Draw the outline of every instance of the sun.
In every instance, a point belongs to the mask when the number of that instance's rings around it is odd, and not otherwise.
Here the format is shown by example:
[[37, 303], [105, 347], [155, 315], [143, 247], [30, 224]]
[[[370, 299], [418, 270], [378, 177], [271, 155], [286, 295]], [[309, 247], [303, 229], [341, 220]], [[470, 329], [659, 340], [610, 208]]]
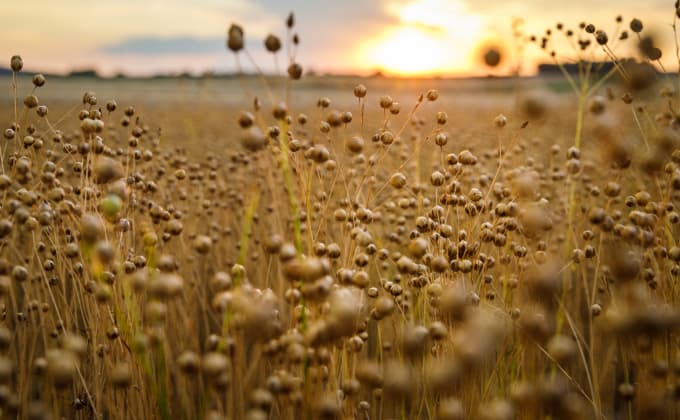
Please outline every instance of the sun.
[[386, 33], [383, 38], [378, 40], [370, 47], [366, 57], [373, 66], [380, 68], [391, 74], [406, 76], [411, 76], [435, 73], [444, 68], [447, 60], [447, 44], [442, 40], [432, 36], [419, 29], [411, 27], [403, 27]]
[[479, 40], [482, 28], [481, 19], [466, 12], [462, 4], [456, 1], [418, 0], [407, 4], [389, 7], [388, 11], [397, 17], [399, 23], [387, 28], [381, 33], [366, 41], [360, 50], [358, 59], [364, 68], [379, 69], [388, 74], [400, 76], [418, 76], [459, 73], [469, 70], [471, 63], [471, 56]]

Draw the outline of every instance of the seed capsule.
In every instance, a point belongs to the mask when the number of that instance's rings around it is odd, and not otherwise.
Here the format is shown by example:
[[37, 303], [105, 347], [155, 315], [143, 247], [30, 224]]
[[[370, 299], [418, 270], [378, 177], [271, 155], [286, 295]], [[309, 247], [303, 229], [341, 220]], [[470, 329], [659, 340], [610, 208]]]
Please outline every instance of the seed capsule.
[[302, 77], [303, 70], [301, 65], [297, 63], [294, 63], [290, 64], [287, 70], [289, 77], [294, 80], [298, 80]]
[[23, 61], [20, 55], [15, 55], [11, 57], [11, 61], [10, 62], [11, 68], [14, 72], [18, 72], [22, 70], [23, 66]]
[[268, 52], [275, 53], [279, 51], [281, 47], [281, 43], [280, 39], [276, 36], [272, 34], [269, 34], [265, 39], [264, 44]]
[[233, 23], [228, 30], [227, 47], [235, 53], [243, 49], [244, 45], [244, 33], [242, 27]]

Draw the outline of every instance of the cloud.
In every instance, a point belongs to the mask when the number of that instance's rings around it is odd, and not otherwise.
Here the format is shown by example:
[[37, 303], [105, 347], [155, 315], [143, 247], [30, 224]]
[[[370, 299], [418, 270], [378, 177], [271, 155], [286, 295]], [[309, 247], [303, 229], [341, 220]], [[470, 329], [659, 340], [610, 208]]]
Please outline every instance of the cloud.
[[223, 53], [225, 50], [225, 37], [220, 37], [202, 38], [187, 36], [181, 36], [177, 37], [135, 37], [102, 47], [100, 51], [105, 53], [117, 55], [128, 54], [149, 55], [190, 54], [206, 54]]

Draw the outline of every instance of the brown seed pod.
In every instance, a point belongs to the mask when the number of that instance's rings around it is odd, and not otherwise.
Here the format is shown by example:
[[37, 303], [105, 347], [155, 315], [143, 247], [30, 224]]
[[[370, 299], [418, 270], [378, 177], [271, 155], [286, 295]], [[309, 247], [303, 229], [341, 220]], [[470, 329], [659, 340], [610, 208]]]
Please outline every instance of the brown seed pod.
[[98, 184], [106, 184], [121, 178], [124, 176], [124, 172], [122, 164], [117, 160], [104, 156], [100, 156], [95, 163], [94, 169], [95, 181]]
[[66, 350], [58, 349], [51, 349], [46, 352], [47, 368], [47, 372], [49, 377], [58, 388], [63, 388], [71, 384], [77, 372], [78, 361], [75, 354]]
[[560, 266], [558, 262], [554, 260], [550, 260], [540, 265], [536, 265], [529, 268], [525, 275], [524, 282], [527, 286], [527, 290], [530, 296], [537, 302], [550, 306], [559, 295], [562, 289], [562, 278], [560, 274]]
[[368, 387], [373, 388], [380, 388], [383, 384], [383, 378], [382, 373], [380, 367], [377, 363], [367, 360], [362, 360], [356, 368], [355, 374], [357, 379], [363, 384]]
[[15, 72], [19, 72], [22, 70], [23, 66], [23, 61], [22, 57], [18, 55], [15, 55], [11, 57], [10, 64], [11, 69]]
[[276, 36], [272, 34], [269, 34], [265, 39], [264, 43], [266, 50], [272, 53], [275, 53], [279, 51], [281, 47], [281, 43], [280, 39]]
[[200, 368], [201, 359], [197, 354], [191, 351], [183, 351], [179, 356], [177, 360], [178, 365], [183, 373], [192, 375], [197, 373]]
[[346, 148], [353, 154], [358, 154], [362, 152], [364, 147], [364, 141], [361, 137], [357, 136], [353, 136], [353, 137], [347, 139], [346, 144]]
[[355, 85], [353, 92], [355, 97], [359, 98], [360, 99], [365, 97], [367, 93], [367, 89], [365, 85], [361, 84], [360, 84], [356, 86]]
[[227, 41], [227, 46], [232, 52], [236, 53], [243, 49], [244, 45], [244, 32], [241, 26], [232, 23], [228, 30]]
[[530, 238], [534, 238], [540, 235], [544, 232], [552, 229], [553, 223], [546, 208], [538, 203], [532, 204], [523, 207], [518, 218], [522, 229], [522, 233]]
[[129, 387], [132, 381], [132, 374], [130, 365], [127, 363], [119, 363], [112, 368], [110, 375], [110, 379], [113, 386], [119, 388], [125, 388]]
[[303, 71], [302, 66], [298, 63], [291, 63], [288, 68], [287, 72], [290, 78], [294, 80], [298, 80], [301, 78]]
[[427, 91], [426, 96], [427, 100], [432, 102], [437, 100], [439, 97], [439, 92], [435, 89], [431, 89]]
[[93, 244], [97, 242], [104, 234], [105, 228], [103, 223], [101, 219], [97, 216], [93, 214], [84, 214], [81, 220], [80, 227], [81, 240], [87, 244]]
[[384, 372], [384, 382], [383, 386], [384, 392], [394, 399], [408, 399], [413, 391], [415, 385], [412, 368], [408, 365], [399, 362], [395, 360], [390, 360], [385, 363]]
[[429, 332], [427, 328], [421, 325], [415, 326], [411, 325], [407, 325], [404, 329], [401, 341], [402, 353], [411, 358], [416, 358], [422, 355], [424, 352], [429, 340]]
[[241, 133], [240, 140], [241, 145], [247, 150], [251, 152], [256, 152], [263, 149], [267, 144], [267, 137], [258, 126], [253, 125]]
[[487, 66], [491, 67], [495, 67], [499, 65], [502, 59], [502, 56], [500, 52], [497, 48], [492, 47], [486, 50], [483, 57], [484, 62]]
[[32, 79], [32, 82], [35, 87], [41, 87], [45, 85], [46, 80], [44, 75], [40, 74], [35, 74]]
[[392, 97], [388, 95], [384, 95], [380, 97], [379, 103], [381, 108], [384, 109], [388, 109], [392, 105], [393, 101]]
[[315, 257], [308, 257], [303, 259], [299, 258], [296, 258], [289, 261], [284, 265], [283, 270], [284, 274], [289, 280], [294, 281], [300, 280], [304, 282], [312, 282], [326, 275], [330, 272], [330, 266], [327, 259]]
[[35, 108], [39, 105], [39, 101], [37, 96], [30, 94], [32, 95], [28, 95], [25, 97], [23, 102], [26, 107], [30, 109]]
[[635, 33], [639, 33], [642, 32], [644, 26], [643, 25], [642, 21], [636, 18], [635, 18], [633, 19], [632, 19], [629, 26], [631, 30]]
[[183, 278], [180, 275], [172, 273], [159, 273], [150, 280], [147, 285], [147, 291], [151, 297], [162, 300], [179, 297], [182, 293], [184, 282]]
[[230, 367], [230, 362], [228, 358], [223, 354], [216, 352], [209, 352], [202, 357], [201, 364], [201, 369], [204, 375], [208, 378], [214, 380], [218, 378], [220, 374], [224, 373], [229, 371]]
[[453, 397], [449, 397], [441, 400], [439, 405], [438, 412], [438, 419], [443, 420], [464, 420], [466, 417], [464, 407], [462, 403], [459, 399]]

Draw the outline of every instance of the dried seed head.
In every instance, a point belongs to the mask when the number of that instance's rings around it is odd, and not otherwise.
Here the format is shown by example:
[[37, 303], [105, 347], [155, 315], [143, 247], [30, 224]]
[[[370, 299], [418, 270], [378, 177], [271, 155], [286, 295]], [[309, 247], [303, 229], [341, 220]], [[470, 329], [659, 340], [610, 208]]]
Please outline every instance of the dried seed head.
[[393, 99], [388, 95], [384, 95], [380, 97], [379, 103], [381, 108], [383, 109], [387, 109], [392, 105], [393, 101]]
[[428, 245], [428, 241], [422, 237], [418, 237], [410, 242], [408, 248], [410, 255], [417, 259], [419, 259], [424, 256], [427, 251]]
[[538, 193], [538, 189], [540, 176], [538, 172], [529, 170], [529, 171], [526, 170], [521, 172], [512, 179], [512, 186], [513, 192], [519, 199], [526, 200], [531, 200], [535, 198]]
[[28, 95], [24, 98], [24, 102], [23, 102], [26, 107], [30, 109], [35, 108], [39, 105], [39, 101], [37, 96], [30, 94], [32, 95]]
[[15, 55], [11, 57], [10, 64], [12, 71], [16, 72], [20, 72], [22, 70], [23, 66], [23, 61], [22, 57], [18, 55]]
[[606, 33], [602, 30], [597, 30], [595, 34], [595, 37], [598, 44], [602, 45], [606, 45], [608, 42], [608, 37]]
[[194, 374], [198, 372], [200, 365], [201, 360], [199, 356], [195, 353], [191, 351], [183, 351], [179, 356], [177, 360], [178, 365], [182, 371], [186, 374]]
[[463, 287], [459, 284], [456, 284], [444, 289], [441, 294], [438, 305], [444, 319], [463, 320], [467, 314], [467, 310], [469, 306], [468, 296]]
[[124, 388], [129, 387], [132, 381], [132, 374], [130, 366], [128, 363], [120, 363], [113, 367], [110, 376], [111, 382], [114, 387], [120, 388]]
[[610, 253], [610, 257], [608, 264], [612, 275], [615, 281], [623, 283], [634, 280], [641, 270], [641, 263], [639, 257], [631, 251], [632, 252], [626, 252], [620, 249], [612, 248]]
[[633, 384], [629, 383], [622, 383], [617, 387], [617, 391], [621, 397], [622, 398], [627, 401], [629, 401], [633, 399], [635, 395], [635, 387]]
[[357, 136], [356, 136], [349, 138], [346, 142], [346, 146], [349, 151], [354, 154], [358, 154], [362, 152], [363, 150], [364, 145], [364, 141], [361, 137]]
[[631, 20], [630, 25], [629, 25], [631, 30], [635, 33], [640, 33], [643, 29], [643, 24], [640, 19], [635, 18]]
[[498, 128], [502, 128], [506, 126], [508, 121], [507, 117], [505, 115], [501, 114], [499, 114], [494, 120], [494, 125]]
[[385, 296], [380, 296], [375, 302], [374, 307], [372, 313], [373, 317], [378, 320], [382, 319], [389, 315], [393, 312], [395, 308], [395, 304], [393, 299], [389, 297]]
[[77, 370], [78, 361], [75, 354], [66, 350], [58, 349], [51, 349], [46, 352], [47, 368], [47, 373], [57, 387], [61, 388], [71, 384], [76, 374]]
[[251, 152], [255, 152], [263, 149], [267, 144], [267, 138], [259, 126], [254, 125], [243, 131], [240, 137], [240, 141], [242, 146], [247, 150]]
[[93, 214], [84, 214], [81, 220], [80, 227], [81, 240], [87, 244], [93, 244], [97, 242], [104, 234], [105, 228], [100, 218]]
[[328, 260], [316, 257], [308, 257], [306, 258], [296, 258], [292, 259], [285, 264], [283, 268], [284, 275], [291, 281], [295, 281], [300, 280], [304, 282], [312, 282], [330, 273], [330, 267]]
[[469, 150], [463, 150], [458, 156], [458, 160], [461, 164], [466, 165], [472, 166], [476, 165], [478, 161], [477, 157], [472, 154]]
[[180, 275], [172, 273], [166, 273], [160, 272], [150, 280], [147, 285], [147, 290], [150, 296], [162, 300], [179, 297], [182, 293], [184, 281]]
[[600, 304], [596, 303], [594, 303], [591, 307], [591, 315], [594, 317], [596, 317], [600, 315], [602, 311], [602, 307]]
[[383, 378], [382, 373], [380, 367], [377, 363], [367, 360], [362, 360], [357, 366], [355, 374], [357, 379], [363, 384], [371, 388], [377, 388], [382, 387], [383, 383]]
[[527, 286], [529, 294], [535, 301], [547, 305], [551, 305], [555, 297], [559, 295], [562, 289], [562, 279], [560, 273], [560, 266], [558, 262], [554, 260], [550, 260], [540, 265], [532, 266], [526, 273], [524, 281]]
[[520, 212], [518, 219], [522, 227], [522, 231], [527, 237], [534, 238], [538, 236], [544, 232], [552, 229], [553, 223], [546, 208], [538, 203], [533, 203], [526, 206], [524, 206]]
[[288, 68], [287, 71], [290, 78], [294, 80], [298, 80], [301, 78], [303, 71], [302, 66], [298, 63], [291, 63]]
[[273, 234], [269, 236], [265, 242], [264, 247], [265, 251], [270, 254], [274, 254], [278, 253], [283, 245], [283, 237], [278, 234]]
[[394, 141], [394, 136], [392, 132], [390, 131], [385, 131], [380, 134], [380, 139], [381, 143], [385, 145], [389, 145], [393, 143]]
[[462, 420], [466, 419], [464, 407], [462, 403], [459, 399], [453, 397], [449, 397], [440, 401], [438, 412], [438, 419], [443, 420]]
[[408, 357], [414, 358], [422, 355], [425, 349], [429, 336], [429, 332], [427, 328], [421, 325], [417, 326], [409, 325], [405, 327], [401, 341], [402, 351]]
[[314, 408], [315, 418], [322, 420], [330, 420], [339, 419], [341, 414], [341, 407], [337, 400], [336, 396], [329, 393], [327, 393], [317, 399], [314, 404]]
[[95, 182], [99, 184], [105, 184], [121, 178], [124, 176], [124, 170], [122, 165], [118, 160], [103, 156], [99, 156], [94, 167]]
[[546, 348], [551, 357], [552, 357], [559, 363], [563, 365], [575, 357], [578, 350], [573, 338], [560, 334], [552, 337], [548, 342]]
[[487, 50], [484, 55], [484, 61], [487, 66], [491, 67], [495, 67], [499, 65], [501, 61], [502, 57], [501, 54], [498, 49], [492, 47], [492, 48], [487, 49]]
[[385, 363], [384, 374], [384, 391], [389, 395], [396, 399], [404, 398], [408, 398], [412, 392], [415, 385], [412, 371], [408, 365], [399, 362], [395, 360], [390, 360]]
[[365, 97], [367, 93], [367, 89], [365, 85], [361, 84], [360, 84], [356, 86], [355, 85], [353, 92], [355, 97], [360, 98], [360, 99]]
[[281, 43], [280, 39], [276, 36], [272, 34], [269, 34], [265, 39], [264, 44], [268, 52], [275, 53], [279, 51], [281, 47]]
[[434, 89], [431, 89], [427, 91], [426, 96], [427, 100], [432, 102], [437, 100], [439, 96], [439, 92], [438, 91]]
[[209, 378], [214, 379], [218, 377], [221, 374], [227, 371], [230, 367], [230, 363], [228, 358], [224, 354], [216, 352], [211, 352], [204, 355], [201, 362], [201, 368], [204, 375]]
[[606, 98], [598, 95], [592, 98], [589, 104], [589, 110], [592, 114], [596, 115], [600, 115], [601, 114], [605, 111], [606, 107]]
[[247, 129], [248, 128], [252, 126], [255, 120], [255, 118], [252, 113], [246, 111], [242, 111], [239, 115], [238, 122], [241, 128]]
[[244, 46], [244, 32], [241, 26], [232, 23], [228, 30], [227, 43], [227, 48], [236, 53], [241, 50]]
[[0, 356], [0, 383], [7, 384], [11, 379], [12, 375], [14, 371], [14, 364], [10, 358], [6, 356]]
[[40, 87], [44, 86], [44, 85], [46, 81], [45, 76], [41, 74], [35, 74], [32, 79], [33, 86]]
[[514, 406], [508, 401], [500, 399], [495, 399], [490, 402], [479, 406], [478, 418], [481, 420], [509, 420], [514, 419], [516, 415]]

